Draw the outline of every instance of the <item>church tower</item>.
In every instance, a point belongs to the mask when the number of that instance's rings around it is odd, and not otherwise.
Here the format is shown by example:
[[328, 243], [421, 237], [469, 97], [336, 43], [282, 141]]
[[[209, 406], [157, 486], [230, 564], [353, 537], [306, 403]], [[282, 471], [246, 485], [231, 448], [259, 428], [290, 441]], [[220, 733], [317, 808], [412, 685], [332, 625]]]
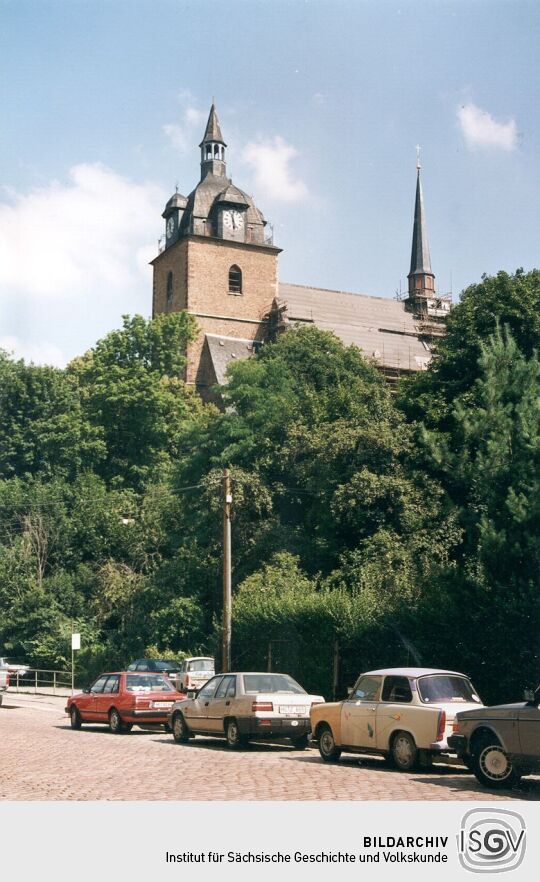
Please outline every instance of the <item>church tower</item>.
[[417, 148], [417, 168], [416, 191], [410, 269], [408, 276], [408, 295], [404, 301], [406, 310], [414, 314], [419, 323], [419, 328], [424, 340], [429, 343], [444, 333], [444, 322], [451, 308], [451, 298], [437, 294], [435, 290], [435, 276], [431, 267], [420, 170], [419, 148]]
[[165, 221], [164, 247], [152, 262], [154, 272], [153, 295], [153, 315], [184, 309], [196, 317], [199, 328], [199, 337], [188, 349], [187, 383], [195, 385], [204, 397], [210, 397], [210, 388], [222, 379], [226, 358], [243, 358], [267, 337], [269, 313], [277, 293], [277, 259], [280, 252], [266, 231], [266, 221], [250, 196], [234, 185], [226, 175], [226, 144], [223, 138], [216, 110], [212, 104], [203, 138], [199, 146], [201, 153], [201, 180], [187, 198], [176, 191], [168, 201], [162, 215]]
[[408, 286], [409, 300], [422, 300], [434, 296], [435, 290], [435, 277], [431, 269], [431, 265], [424, 208], [422, 187], [420, 173], [421, 166], [418, 155], [417, 164], [417, 177], [413, 233], [410, 269], [408, 276]]

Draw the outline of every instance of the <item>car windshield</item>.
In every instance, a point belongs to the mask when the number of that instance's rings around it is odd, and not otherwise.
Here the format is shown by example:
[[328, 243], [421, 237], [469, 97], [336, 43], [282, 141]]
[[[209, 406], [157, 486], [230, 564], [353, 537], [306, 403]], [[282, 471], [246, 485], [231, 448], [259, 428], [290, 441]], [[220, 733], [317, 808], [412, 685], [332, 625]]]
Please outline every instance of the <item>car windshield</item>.
[[275, 693], [280, 692], [294, 694], [306, 694], [305, 690], [288, 675], [268, 673], [270, 674], [247, 674], [243, 676], [244, 686], [244, 690], [246, 694], [259, 693]]
[[180, 667], [177, 662], [171, 661], [161, 660], [157, 660], [154, 662], [155, 670], [157, 671], [168, 672], [166, 671], [175, 672], [180, 672]]
[[214, 660], [210, 658], [202, 658], [188, 662], [188, 671], [192, 672], [199, 671], [214, 671]]
[[173, 687], [165, 677], [157, 674], [131, 674], [126, 676], [126, 690], [130, 692], [170, 692], [174, 691]]
[[466, 677], [447, 675], [428, 675], [418, 679], [418, 691], [422, 702], [427, 703], [453, 702], [457, 703], [462, 702], [467, 702], [482, 703], [478, 695], [477, 695], [471, 682]]

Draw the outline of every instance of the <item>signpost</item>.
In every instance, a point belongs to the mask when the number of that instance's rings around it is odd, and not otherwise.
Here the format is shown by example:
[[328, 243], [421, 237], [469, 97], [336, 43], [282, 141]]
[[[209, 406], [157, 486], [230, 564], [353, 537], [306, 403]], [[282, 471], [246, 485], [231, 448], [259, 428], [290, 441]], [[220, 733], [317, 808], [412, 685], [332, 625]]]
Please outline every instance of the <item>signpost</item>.
[[81, 642], [81, 637], [80, 633], [74, 633], [72, 630], [71, 639], [72, 665], [72, 695], [74, 692], [74, 654], [76, 650], [80, 650]]

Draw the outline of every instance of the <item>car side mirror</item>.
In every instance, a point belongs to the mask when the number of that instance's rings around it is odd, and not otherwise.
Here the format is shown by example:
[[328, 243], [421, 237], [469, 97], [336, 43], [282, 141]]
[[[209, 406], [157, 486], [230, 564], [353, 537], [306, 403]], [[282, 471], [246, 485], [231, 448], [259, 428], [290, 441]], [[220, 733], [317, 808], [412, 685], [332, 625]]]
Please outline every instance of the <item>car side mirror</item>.
[[196, 690], [188, 690], [186, 694], [187, 696], [187, 698], [192, 699], [196, 697], [198, 693], [198, 691]]
[[347, 690], [347, 696], [350, 697], [352, 695], [353, 691], [353, 687], [348, 687]]
[[91, 690], [89, 686], [83, 689], [83, 693], [86, 694], [90, 694], [91, 692]]
[[534, 690], [530, 689], [525, 689], [523, 692], [523, 700], [530, 703], [535, 703], [535, 694]]

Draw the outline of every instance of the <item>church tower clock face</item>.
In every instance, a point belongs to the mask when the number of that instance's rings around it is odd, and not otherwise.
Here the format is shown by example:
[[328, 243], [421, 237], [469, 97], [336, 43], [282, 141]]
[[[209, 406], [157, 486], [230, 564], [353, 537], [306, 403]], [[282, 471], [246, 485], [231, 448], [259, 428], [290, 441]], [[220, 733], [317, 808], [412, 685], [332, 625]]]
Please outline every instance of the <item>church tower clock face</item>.
[[236, 210], [226, 210], [223, 215], [223, 224], [228, 228], [234, 230], [239, 230], [243, 228], [244, 224], [244, 219], [243, 215], [240, 211]]

